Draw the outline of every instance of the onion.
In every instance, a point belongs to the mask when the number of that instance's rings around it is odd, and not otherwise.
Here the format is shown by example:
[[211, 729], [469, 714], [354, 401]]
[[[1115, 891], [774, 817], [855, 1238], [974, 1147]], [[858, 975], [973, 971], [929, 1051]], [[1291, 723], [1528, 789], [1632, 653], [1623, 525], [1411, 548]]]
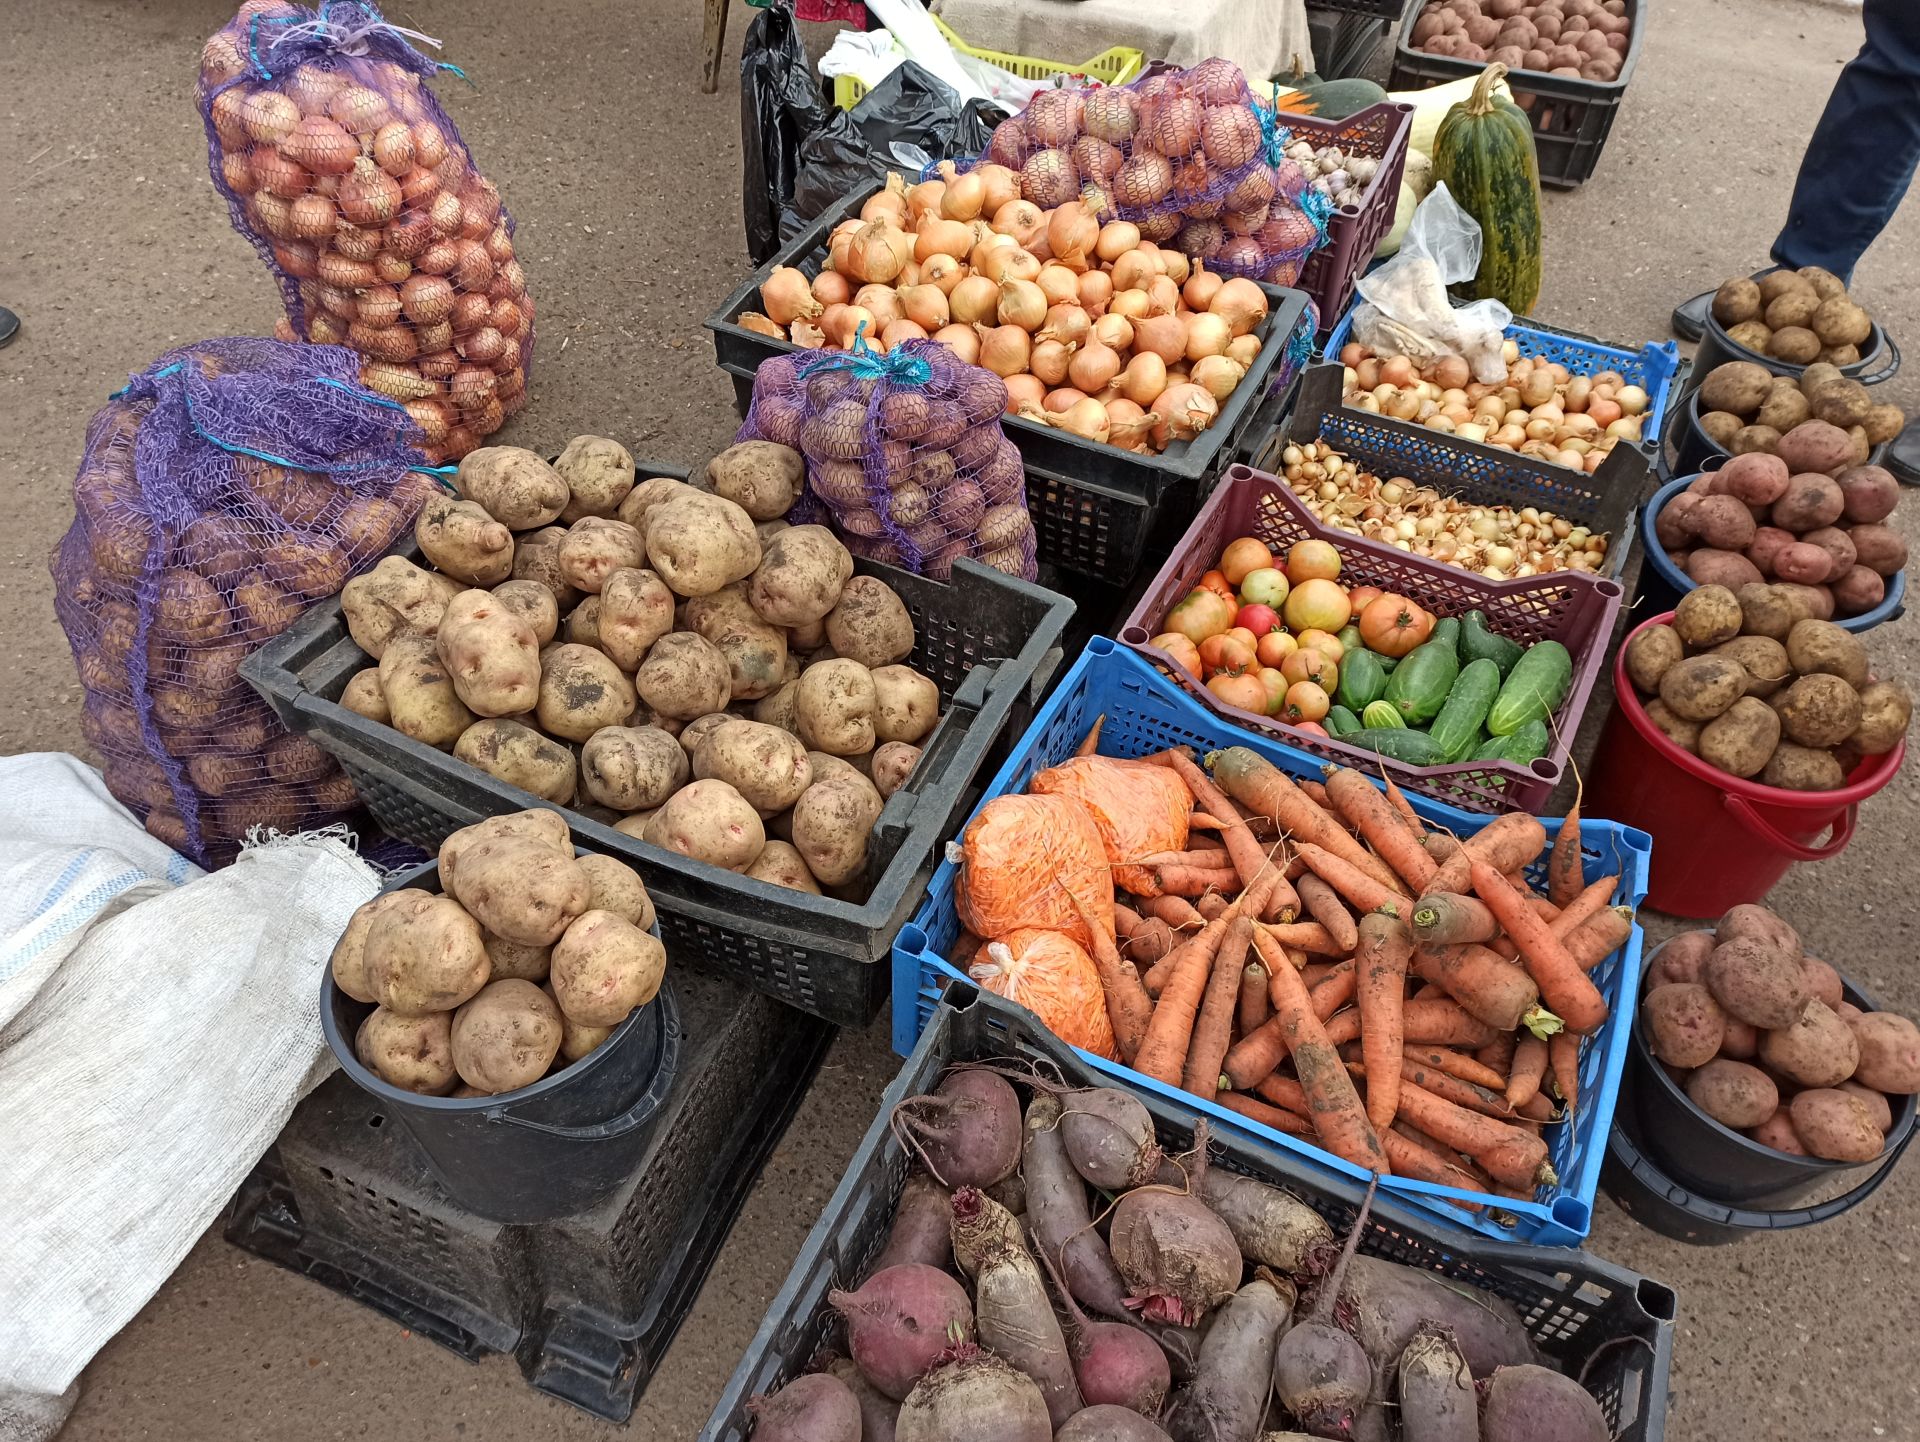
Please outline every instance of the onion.
[[1259, 336], [1250, 335], [1235, 337], [1229, 344], [1225, 354], [1244, 368], [1251, 368], [1259, 356], [1264, 344]]
[[319, 255], [316, 266], [316, 273], [319, 279], [327, 285], [349, 291], [376, 284], [379, 279], [369, 263], [350, 259], [330, 251]]
[[1076, 286], [1080, 305], [1096, 316], [1104, 312], [1114, 293], [1114, 286], [1110, 275], [1104, 271], [1088, 271], [1077, 277]]
[[1170, 366], [1185, 358], [1187, 340], [1186, 335], [1188, 318], [1171, 314], [1143, 317], [1133, 321], [1135, 352], [1150, 352]]
[[1076, 387], [1090, 394], [1102, 391], [1122, 372], [1123, 362], [1118, 352], [1096, 341], [1090, 341], [1071, 357], [1067, 375]]
[[946, 188], [945, 180], [935, 179], [921, 182], [910, 187], [907, 192], [907, 207], [909, 217], [916, 221], [928, 215], [939, 216], [941, 199]]
[[928, 339], [928, 332], [918, 324], [905, 318], [901, 318], [888, 323], [881, 332], [880, 342], [883, 349], [890, 350], [908, 340], [924, 341]]
[[868, 329], [868, 339], [873, 340], [889, 324], [904, 317], [904, 312], [897, 292], [891, 287], [879, 285], [866, 285], [857, 290], [851, 303], [853, 308], [860, 309], [873, 317], [873, 323]]
[[1205, 269], [1204, 264], [1197, 264], [1182, 288], [1182, 296], [1187, 306], [1196, 311], [1206, 311], [1224, 284], [1224, 278]]
[[922, 219], [915, 237], [913, 254], [916, 261], [923, 262], [937, 254], [958, 258], [966, 256], [974, 243], [972, 233], [964, 222], [942, 219], [929, 216]]
[[322, 312], [311, 316], [308, 323], [308, 340], [318, 344], [344, 344], [346, 337], [345, 324], [338, 317]]
[[272, 253], [276, 261], [284, 271], [297, 278], [309, 278], [317, 275], [317, 255], [311, 243], [299, 240], [287, 240], [272, 246]]
[[1189, 361], [1197, 361], [1206, 357], [1223, 357], [1227, 346], [1233, 337], [1227, 320], [1223, 316], [1203, 312], [1185, 317], [1187, 329], [1185, 355]]
[[[1201, 100], [1179, 92], [1166, 95], [1150, 107], [1143, 128], [1145, 142], [1152, 151], [1171, 160], [1183, 159], [1193, 154], [1200, 144], [1204, 110]], [[1259, 129], [1249, 112], [1247, 119], [1255, 124], [1256, 143]]]
[[1182, 308], [1179, 287], [1172, 279], [1164, 275], [1153, 277], [1147, 289], [1152, 314], [1175, 315]]
[[1163, 449], [1172, 442], [1190, 440], [1209, 427], [1218, 416], [1218, 403], [1210, 393], [1196, 383], [1184, 382], [1172, 385], [1149, 407], [1161, 417], [1152, 428], [1153, 444]]
[[364, 156], [353, 162], [352, 172], [340, 185], [339, 208], [349, 221], [362, 226], [383, 226], [394, 217], [400, 208], [402, 197], [400, 185], [394, 178], [379, 169], [372, 159]]
[[979, 166], [971, 173], [981, 180], [985, 193], [980, 215], [995, 215], [1004, 205], [1020, 197], [1020, 178], [1017, 171], [1001, 164], [988, 163]]
[[886, 283], [896, 278], [912, 254], [913, 242], [909, 236], [882, 220], [872, 220], [852, 235], [847, 245], [845, 265], [835, 268], [843, 269], [850, 279], [866, 283]]
[[262, 89], [249, 94], [240, 106], [241, 127], [250, 139], [266, 145], [277, 145], [292, 135], [302, 118], [297, 105], [283, 94]]
[[[380, 93], [363, 85], [347, 84], [338, 91], [328, 105], [328, 116], [356, 136], [372, 135], [393, 118], [390, 106]], [[422, 164], [438, 163], [421, 159]]]
[[457, 255], [451, 277], [457, 289], [483, 294], [490, 286], [494, 277], [494, 266], [483, 245], [470, 239], [453, 242]]
[[1245, 375], [1245, 368], [1222, 354], [1211, 354], [1196, 359], [1189, 374], [1192, 382], [1204, 388], [1217, 400], [1224, 401], [1231, 395]]
[[966, 364], [977, 364], [980, 352], [980, 339], [977, 331], [971, 326], [959, 324], [949, 324], [936, 330], [930, 338], [947, 346]]
[[1092, 323], [1086, 312], [1076, 304], [1058, 304], [1050, 307], [1045, 314], [1043, 327], [1036, 336], [1055, 339], [1076, 345], [1084, 343], [1091, 332]]
[[811, 281], [810, 292], [813, 299], [823, 307], [833, 304], [844, 304], [850, 302], [853, 288], [845, 276], [835, 271], [823, 271]]
[[1073, 271], [1055, 262], [1049, 262], [1043, 266], [1036, 278], [1036, 282], [1049, 301], [1049, 305], [1077, 304], [1078, 298], [1077, 276]]
[[817, 350], [825, 347], [825, 333], [816, 322], [803, 320], [794, 322], [790, 329], [790, 339], [798, 347], [804, 350]]
[[1072, 404], [1051, 423], [1058, 428], [1065, 430], [1097, 443], [1105, 444], [1110, 434], [1110, 420], [1106, 406], [1099, 400], [1087, 397]]
[[1111, 221], [1100, 229], [1095, 248], [1095, 252], [1100, 260], [1111, 264], [1139, 246], [1141, 239], [1139, 228], [1130, 222], [1122, 221]]
[[889, 174], [886, 187], [868, 198], [858, 214], [864, 223], [884, 219], [899, 228], [904, 228], [907, 220], [907, 208], [903, 184], [897, 174]]
[[1039, 408], [1046, 393], [1044, 385], [1035, 377], [1029, 374], [1013, 374], [1003, 378], [1005, 383], [1008, 397], [1005, 409], [1006, 415], [1017, 415], [1027, 408]]
[[314, 241], [328, 239], [335, 230], [338, 218], [333, 202], [321, 195], [307, 194], [292, 200], [289, 212], [289, 225], [294, 236], [304, 240]]
[[1158, 260], [1157, 252], [1148, 252], [1137, 248], [1122, 255], [1112, 266], [1113, 283], [1117, 291], [1145, 290], [1151, 280], [1163, 273], [1163, 263]]
[[1144, 289], [1121, 289], [1114, 294], [1108, 306], [1108, 313], [1119, 315], [1136, 322], [1150, 315], [1151, 304], [1150, 299]]
[[948, 325], [950, 316], [947, 293], [936, 284], [923, 283], [902, 290], [898, 295], [904, 317], [914, 322], [930, 333]]
[[1243, 104], [1224, 104], [1207, 107], [1201, 126], [1201, 143], [1211, 164], [1220, 171], [1231, 172], [1249, 164], [1260, 154], [1262, 139], [1260, 125], [1251, 108]]
[[1265, 319], [1268, 313], [1268, 303], [1265, 293], [1252, 281], [1236, 277], [1224, 282], [1207, 307], [1208, 311], [1227, 320], [1234, 336], [1246, 335]]
[[285, 202], [306, 193], [312, 188], [312, 177], [301, 167], [277, 150], [264, 146], [255, 146], [248, 152], [248, 162], [257, 190]]
[[957, 177], [947, 184], [940, 201], [940, 214], [946, 219], [964, 222], [972, 220], [981, 214], [986, 198], [984, 180], [974, 172]]
[[1029, 332], [1037, 330], [1045, 320], [1048, 309], [1045, 295], [1034, 282], [1009, 279], [1000, 284], [997, 317], [1001, 325], [1016, 325]]
[[224, 150], [221, 156], [221, 179], [228, 189], [239, 195], [251, 195], [258, 187], [245, 149]]
[[[413, 207], [429, 206], [442, 199], [443, 193], [437, 173], [424, 168], [414, 168], [398, 179], [403, 203]], [[445, 233], [454, 233], [462, 227], [465, 219], [464, 209], [459, 206], [458, 197], [447, 191], [441, 210], [441, 217]]]
[[301, 119], [292, 131], [279, 143], [282, 153], [307, 170], [324, 175], [341, 175], [353, 169], [360, 154], [358, 143], [340, 125], [323, 116], [308, 116]]
[[1015, 325], [982, 327], [979, 364], [1003, 379], [1021, 374], [1028, 370], [1031, 354], [1031, 339], [1027, 330]]
[[1167, 371], [1165, 362], [1155, 353], [1140, 350], [1128, 363], [1121, 377], [1121, 391], [1125, 398], [1143, 406], [1149, 405], [1167, 389]]
[[821, 315], [824, 307], [814, 295], [806, 276], [794, 267], [776, 266], [760, 289], [760, 296], [765, 314], [777, 324], [784, 327], [799, 319], [812, 319]]
[[997, 284], [1010, 280], [1033, 282], [1042, 268], [1042, 261], [1030, 251], [1014, 245], [1000, 245], [989, 249], [982, 263], [977, 263], [974, 268], [981, 275]]
[[[1022, 166], [1021, 177], [1022, 195], [1042, 209], [1053, 209], [1075, 199], [1078, 189], [1078, 177], [1068, 153], [1063, 149], [1051, 148], [1038, 151]], [[1041, 92], [1045, 94], [1063, 92]]]
[[1093, 91], [1085, 96], [1082, 109], [1082, 127], [1085, 133], [1115, 145], [1125, 144], [1133, 135], [1136, 125], [1136, 104], [1134, 95], [1127, 90], [1107, 88]]
[[1079, 202], [1075, 201], [1058, 207], [1049, 218], [1047, 229], [1048, 244], [1058, 262], [1076, 272], [1088, 270], [1101, 234], [1100, 224]]
[[999, 287], [992, 281], [983, 276], [970, 276], [956, 284], [948, 296], [951, 317], [954, 321], [962, 324], [992, 323], [996, 321], [1000, 294]]
[[991, 228], [996, 233], [1010, 237], [1021, 246], [1030, 245], [1046, 231], [1047, 217], [1037, 206], [1023, 199], [1016, 199], [1007, 202], [995, 210], [992, 217]]
[[451, 237], [457, 233], [462, 217], [462, 209], [458, 196], [450, 192], [442, 192], [433, 196], [426, 209], [435, 233], [440, 236]]
[[1126, 317], [1114, 314], [1109, 314], [1101, 317], [1092, 324], [1091, 335], [1101, 343], [1117, 351], [1125, 351], [1133, 349], [1134, 329], [1132, 324]]
[[1118, 148], [1093, 136], [1083, 135], [1072, 143], [1068, 153], [1077, 173], [1084, 182], [1104, 186], [1110, 184], [1124, 162], [1124, 155]]
[[485, 295], [457, 294], [450, 318], [456, 334], [464, 335], [491, 323], [491, 307]]
[[421, 374], [432, 380], [448, 380], [460, 369], [461, 361], [456, 352], [449, 347], [440, 351], [423, 354], [418, 364]]
[[1067, 379], [1069, 363], [1074, 359], [1075, 346], [1055, 339], [1036, 340], [1032, 348], [1029, 363], [1030, 372], [1048, 386], [1058, 386]]

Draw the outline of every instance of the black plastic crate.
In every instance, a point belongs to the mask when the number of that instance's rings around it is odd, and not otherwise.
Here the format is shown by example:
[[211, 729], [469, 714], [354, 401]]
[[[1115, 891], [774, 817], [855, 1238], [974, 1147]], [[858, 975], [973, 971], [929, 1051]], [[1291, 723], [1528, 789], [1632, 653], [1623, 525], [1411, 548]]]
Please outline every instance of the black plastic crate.
[[[844, 1333], [826, 1300], [829, 1290], [855, 1286], [886, 1237], [908, 1168], [908, 1157], [890, 1127], [891, 1110], [902, 1098], [931, 1090], [950, 1063], [998, 1058], [1055, 1070], [1074, 1086], [1114, 1085], [1015, 1008], [969, 986], [955, 985], [886, 1095], [877, 1116], [700, 1435], [704, 1442], [745, 1442], [752, 1429], [746, 1403], [802, 1374], [826, 1346], [844, 1351]], [[1544, 1353], [1594, 1391], [1610, 1422], [1616, 1442], [1658, 1442], [1663, 1437], [1677, 1304], [1672, 1289], [1579, 1251], [1504, 1244], [1449, 1230], [1377, 1198], [1358, 1250], [1436, 1273], [1511, 1301]], [[1323, 1214], [1339, 1235], [1350, 1226], [1362, 1199], [1362, 1187], [1300, 1174], [1285, 1153], [1236, 1135], [1213, 1138], [1212, 1163], [1286, 1187]], [[1170, 1152], [1191, 1147], [1193, 1116], [1188, 1109], [1144, 1091], [1134, 1092], [1155, 1118], [1160, 1141]]]
[[437, 1187], [416, 1144], [375, 1099], [337, 1073], [300, 1104], [276, 1143], [238, 1190], [225, 1219], [226, 1240], [354, 1299], [472, 1361], [492, 1352], [513, 1355], [530, 1385], [606, 1420], [624, 1422], [689, 1311], [754, 1182], [795, 1113], [835, 1034], [834, 1028], [730, 983], [678, 972], [674, 980], [681, 1007], [681, 1069], [646, 1155], [611, 1197], [588, 1211], [536, 1226], [499, 1224], [464, 1211]]
[[[1510, 70], [1506, 78], [1516, 104], [1528, 113], [1535, 138], [1542, 185], [1568, 189], [1584, 183], [1594, 172], [1642, 49], [1649, 8], [1640, 0], [1627, 0], [1627, 13], [1632, 21], [1628, 47], [1617, 79], [1608, 83], [1518, 69]], [[1406, 0], [1394, 52], [1389, 91], [1420, 89], [1478, 75], [1485, 63], [1433, 55], [1412, 49], [1411, 32], [1427, 0]]]
[[[1400, 0], [1310, 0], [1306, 7], [1310, 18], [1314, 12], [1326, 11], [1340, 14], [1382, 18], [1390, 21], [1399, 16], [1401, 9]], [[1328, 78], [1333, 78], [1316, 50], [1316, 63], [1322, 67], [1317, 72]]]
[[[865, 1025], [889, 996], [891, 938], [916, 907], [945, 840], [965, 813], [976, 777], [1029, 722], [1060, 658], [1057, 647], [1074, 608], [1068, 598], [968, 560], [957, 561], [948, 584], [856, 558], [855, 571], [884, 579], [900, 596], [916, 624], [912, 664], [939, 685], [944, 710], [912, 778], [888, 799], [872, 834], [866, 902], [812, 896], [742, 876], [651, 845], [571, 809], [562, 809], [578, 846], [619, 857], [643, 872], [670, 956], [723, 973], [836, 1024]], [[246, 659], [241, 672], [292, 732], [307, 735], [336, 758], [382, 829], [433, 853], [450, 832], [488, 816], [551, 804], [338, 704], [350, 676], [372, 662], [352, 641], [336, 596], [313, 606], [294, 626]], [[410, 537], [395, 553], [413, 558], [418, 552]]]

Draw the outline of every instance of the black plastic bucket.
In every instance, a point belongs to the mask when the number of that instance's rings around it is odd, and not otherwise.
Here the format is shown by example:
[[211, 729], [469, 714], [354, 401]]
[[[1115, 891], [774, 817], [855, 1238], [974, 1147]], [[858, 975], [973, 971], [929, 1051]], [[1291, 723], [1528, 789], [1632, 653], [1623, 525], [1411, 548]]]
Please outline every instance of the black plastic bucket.
[[[1731, 361], [1743, 361], [1760, 365], [1774, 375], [1799, 377], [1807, 368], [1807, 364], [1793, 363], [1752, 351], [1732, 340], [1723, 325], [1708, 310], [1704, 329], [1693, 358], [1694, 376], [1702, 378], [1717, 365]], [[1890, 380], [1899, 370], [1902, 358], [1898, 347], [1877, 321], [1870, 321], [1871, 332], [1860, 360], [1839, 367], [1843, 375], [1858, 380], [1864, 385], [1875, 385]], [[1751, 276], [1756, 282], [1781, 267], [1767, 267]]]
[[[1700, 423], [1701, 392], [1697, 386], [1687, 393], [1683, 417], [1669, 427], [1672, 445], [1667, 464], [1669, 477], [1691, 476], [1714, 468], [1731, 455], [1706, 433]], [[1866, 464], [1883, 465], [1889, 443], [1883, 443], [1871, 449]]]
[[[423, 1096], [387, 1084], [360, 1063], [352, 1045], [360, 1024], [375, 1008], [352, 999], [336, 987], [329, 967], [323, 977], [320, 1013], [323, 1032], [342, 1069], [361, 1088], [384, 1103], [418, 1143], [435, 1178], [459, 1204], [491, 1220], [510, 1223], [540, 1222], [584, 1210], [612, 1191], [641, 1159], [678, 1070], [681, 1032], [669, 974], [655, 999], [635, 1011], [587, 1056], [529, 1086], [496, 1096], [469, 1098]], [[437, 862], [394, 878], [385, 889], [440, 890]]]

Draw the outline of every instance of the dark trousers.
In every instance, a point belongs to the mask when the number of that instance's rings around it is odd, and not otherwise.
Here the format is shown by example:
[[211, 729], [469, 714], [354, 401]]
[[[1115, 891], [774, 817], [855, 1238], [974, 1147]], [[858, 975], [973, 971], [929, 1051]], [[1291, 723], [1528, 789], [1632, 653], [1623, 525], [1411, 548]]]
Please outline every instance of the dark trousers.
[[1848, 282], [1861, 256], [1889, 222], [1906, 193], [1920, 158], [1920, 0], [1863, 0], [1865, 45], [1841, 72], [1802, 160], [1785, 226], [1773, 246], [1773, 260], [1788, 267], [1821, 266]]

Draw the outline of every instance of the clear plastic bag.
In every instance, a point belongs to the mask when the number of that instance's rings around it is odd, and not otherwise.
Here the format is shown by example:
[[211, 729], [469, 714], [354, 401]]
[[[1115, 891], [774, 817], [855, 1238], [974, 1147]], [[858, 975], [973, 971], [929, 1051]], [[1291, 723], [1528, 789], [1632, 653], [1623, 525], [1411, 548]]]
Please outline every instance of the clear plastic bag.
[[1505, 329], [1514, 318], [1509, 308], [1497, 300], [1481, 300], [1456, 308], [1447, 294], [1447, 285], [1471, 280], [1479, 268], [1482, 246], [1481, 226], [1451, 196], [1445, 184], [1439, 182], [1417, 208], [1399, 252], [1378, 269], [1361, 277], [1356, 285], [1363, 302], [1354, 309], [1351, 338], [1381, 356], [1407, 356], [1420, 364], [1450, 353], [1467, 359], [1476, 380], [1487, 385], [1503, 382], [1507, 374], [1502, 349]]

